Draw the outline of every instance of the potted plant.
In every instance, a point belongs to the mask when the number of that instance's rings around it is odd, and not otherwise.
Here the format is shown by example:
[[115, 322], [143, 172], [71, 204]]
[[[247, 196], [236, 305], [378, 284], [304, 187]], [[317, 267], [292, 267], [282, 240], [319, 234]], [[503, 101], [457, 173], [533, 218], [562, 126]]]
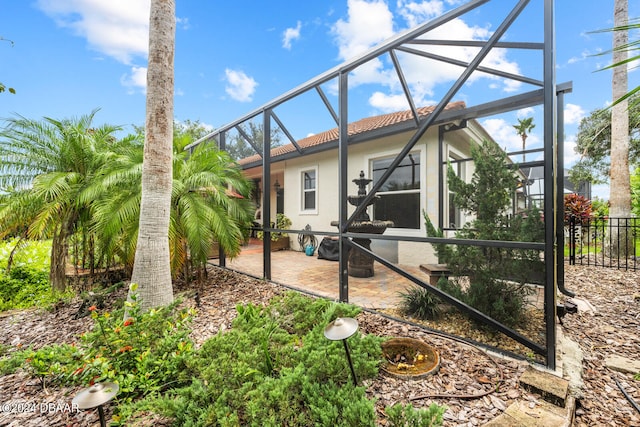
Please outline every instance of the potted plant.
[[[287, 233], [283, 232], [271, 232], [271, 250], [274, 251], [281, 250], [289, 248], [289, 237]], [[281, 229], [289, 229], [292, 224], [291, 220], [285, 215], [279, 212], [276, 216], [276, 222], [274, 228]], [[256, 238], [263, 239], [263, 232], [259, 231]], [[272, 224], [273, 227], [273, 221]]]

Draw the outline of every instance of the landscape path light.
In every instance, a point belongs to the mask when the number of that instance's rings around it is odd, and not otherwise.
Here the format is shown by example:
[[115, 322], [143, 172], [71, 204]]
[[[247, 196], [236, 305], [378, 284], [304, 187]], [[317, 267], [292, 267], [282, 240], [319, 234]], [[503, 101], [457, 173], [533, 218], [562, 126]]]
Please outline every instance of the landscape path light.
[[101, 427], [106, 427], [106, 423], [102, 406], [103, 405], [115, 397], [119, 389], [118, 384], [108, 382], [106, 383], [97, 383], [79, 392], [72, 400], [72, 404], [81, 410], [90, 409], [97, 407], [99, 415]]
[[328, 339], [334, 341], [342, 340], [345, 350], [348, 362], [352, 375], [354, 385], [357, 387], [358, 383], [356, 375], [350, 355], [349, 348], [346, 340], [356, 332], [358, 328], [358, 323], [356, 319], [350, 318], [341, 318], [339, 317], [324, 328], [324, 336]]

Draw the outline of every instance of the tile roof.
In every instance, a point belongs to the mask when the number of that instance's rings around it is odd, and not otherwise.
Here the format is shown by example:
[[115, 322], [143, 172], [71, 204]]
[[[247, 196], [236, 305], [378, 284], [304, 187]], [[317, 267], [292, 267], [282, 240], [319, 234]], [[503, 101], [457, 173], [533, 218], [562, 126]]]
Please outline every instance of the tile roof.
[[[353, 136], [407, 122], [413, 121], [413, 114], [410, 110], [403, 111], [365, 118], [348, 124], [348, 135]], [[337, 141], [339, 136], [339, 131], [337, 127], [332, 129], [295, 141], [304, 152], [304, 148], [315, 147]], [[277, 157], [297, 151], [295, 147], [292, 143], [272, 148], [270, 154], [273, 161], [277, 161]], [[239, 165], [246, 165], [261, 161], [261, 156], [257, 154], [244, 158], [239, 161]], [[423, 119], [434, 111], [435, 106], [417, 108], [419, 119]], [[449, 103], [444, 110], [454, 110], [466, 108], [463, 100], [457, 102]]]

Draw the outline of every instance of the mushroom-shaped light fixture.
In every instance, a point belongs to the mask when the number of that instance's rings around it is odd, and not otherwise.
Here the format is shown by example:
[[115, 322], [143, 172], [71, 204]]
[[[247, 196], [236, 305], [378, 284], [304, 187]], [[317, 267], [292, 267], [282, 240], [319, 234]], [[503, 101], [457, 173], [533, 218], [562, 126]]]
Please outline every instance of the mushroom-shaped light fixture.
[[354, 385], [357, 386], [358, 381], [356, 375], [350, 355], [349, 348], [346, 340], [356, 332], [358, 328], [358, 323], [356, 319], [350, 318], [336, 318], [335, 320], [325, 327], [324, 336], [328, 339], [334, 341], [342, 340], [345, 350], [348, 362], [352, 375]]
[[106, 427], [106, 425], [102, 405], [108, 402], [115, 397], [118, 392], [119, 388], [118, 384], [106, 382], [108, 383], [97, 383], [81, 391], [73, 398], [72, 403], [74, 405], [79, 409], [83, 410], [98, 407], [101, 427]]

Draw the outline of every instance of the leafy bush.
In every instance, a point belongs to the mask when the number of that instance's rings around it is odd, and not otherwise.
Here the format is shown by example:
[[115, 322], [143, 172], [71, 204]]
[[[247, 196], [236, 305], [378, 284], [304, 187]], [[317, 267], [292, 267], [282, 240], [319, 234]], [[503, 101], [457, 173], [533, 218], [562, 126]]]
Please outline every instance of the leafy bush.
[[[374, 402], [367, 400], [364, 387], [354, 387], [342, 343], [329, 341], [323, 335], [324, 327], [337, 317], [353, 317], [360, 310], [356, 307], [307, 297], [292, 292], [273, 299], [268, 306], [247, 305], [237, 307], [238, 315], [233, 324], [233, 328], [206, 341], [201, 348], [187, 363], [194, 380], [188, 387], [174, 390], [162, 397], [146, 399], [122, 409], [123, 421], [135, 419], [136, 415], [150, 411], [172, 418], [177, 426], [233, 426], [244, 425], [267, 426], [372, 426], [375, 422]], [[380, 338], [356, 334], [349, 339], [352, 360], [359, 379], [374, 378], [381, 359]]]
[[[51, 248], [51, 241], [23, 241], [18, 238], [0, 242], [0, 311], [36, 306], [45, 307], [56, 302], [61, 299], [70, 299], [74, 293], [70, 290], [64, 293], [54, 292], [50, 285], [49, 276], [49, 256]], [[11, 258], [10, 270], [8, 267]]]
[[441, 426], [443, 422], [443, 416], [446, 410], [446, 406], [440, 406], [434, 403], [431, 404], [428, 409], [416, 409], [410, 404], [403, 406], [398, 403], [385, 409], [391, 427], [422, 427]]
[[12, 252], [14, 252], [13, 259], [13, 266], [29, 266], [36, 270], [49, 272], [51, 245], [51, 240], [40, 241], [32, 240], [26, 241], [16, 238], [0, 241], [0, 269], [6, 270], [8, 266], [8, 262]]
[[[292, 223], [290, 219], [285, 215], [281, 213], [277, 213], [276, 218], [275, 227], [274, 226], [273, 221], [271, 225], [274, 228], [285, 230], [290, 229]], [[275, 241], [283, 237], [287, 237], [289, 233], [283, 232], [271, 232], [271, 240]], [[264, 234], [262, 231], [258, 231], [256, 235], [258, 239], [264, 239]]]
[[569, 223], [571, 217], [575, 218], [578, 224], [581, 224], [589, 220], [592, 214], [592, 208], [591, 201], [582, 195], [572, 193], [564, 195], [564, 220], [565, 224]]
[[185, 369], [187, 359], [193, 354], [193, 344], [188, 335], [190, 331], [188, 327], [192, 313], [187, 310], [176, 310], [177, 302], [167, 306], [141, 313], [136, 297], [136, 285], [132, 284], [131, 301], [124, 302], [129, 317], [123, 321], [125, 308], [115, 311], [112, 316], [108, 311], [101, 314], [91, 308], [91, 316], [96, 323], [93, 329], [81, 336], [81, 344], [84, 352], [83, 363], [78, 372], [86, 383], [109, 381], [118, 383], [120, 388], [119, 400], [124, 401], [140, 396], [164, 390], [185, 383], [187, 379]]
[[[50, 345], [35, 351], [28, 349], [0, 359], [0, 373], [12, 372], [20, 365], [44, 383], [71, 385], [110, 381], [119, 384], [117, 413], [111, 418], [114, 425], [129, 425], [138, 418], [148, 418], [149, 414], [161, 414], [179, 426], [235, 426], [244, 425], [267, 426], [374, 426], [376, 417], [373, 401], [367, 399], [364, 386], [354, 386], [342, 343], [327, 340], [323, 334], [325, 326], [337, 317], [354, 317], [359, 311], [358, 307], [303, 296], [293, 292], [274, 298], [268, 306], [249, 304], [240, 307], [232, 329], [208, 339], [197, 352], [188, 336], [189, 311], [177, 311], [175, 305], [143, 313], [139, 311], [135, 297], [122, 308], [111, 313], [89, 308], [95, 324], [91, 331], [83, 334], [78, 345]], [[379, 336], [356, 334], [348, 339], [354, 367], [360, 380], [376, 377], [382, 359]], [[123, 321], [125, 307], [131, 317]]]
[[442, 302], [434, 294], [421, 287], [415, 286], [408, 289], [407, 291], [398, 293], [401, 296], [400, 309], [403, 314], [411, 316], [421, 320], [432, 320], [438, 317], [440, 313], [439, 304]]
[[185, 384], [190, 379], [186, 370], [186, 361], [193, 352], [193, 344], [188, 336], [189, 330], [190, 312], [176, 309], [176, 304], [143, 313], [139, 310], [134, 291], [131, 301], [126, 303], [130, 318], [124, 320], [124, 307], [112, 313], [99, 313], [95, 307], [90, 308], [92, 318], [95, 322], [93, 329], [83, 334], [78, 345], [59, 344], [46, 346], [36, 351], [29, 349], [14, 353], [10, 358], [0, 359], [0, 373], [12, 373], [20, 364], [35, 377], [39, 378], [43, 386], [53, 383], [66, 385], [89, 384], [106, 381], [118, 383], [120, 388], [118, 398], [120, 402], [131, 401], [135, 398]]

